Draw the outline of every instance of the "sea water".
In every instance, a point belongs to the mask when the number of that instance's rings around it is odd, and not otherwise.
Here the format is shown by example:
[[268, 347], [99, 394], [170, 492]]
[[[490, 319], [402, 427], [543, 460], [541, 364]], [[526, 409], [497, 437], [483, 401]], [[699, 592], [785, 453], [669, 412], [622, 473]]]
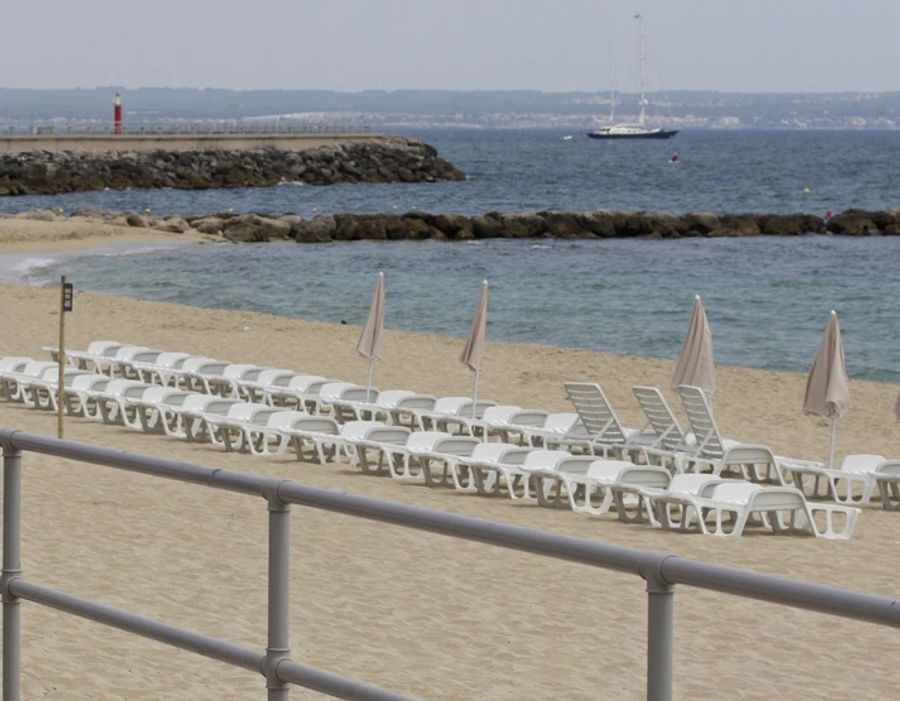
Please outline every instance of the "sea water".
[[[0, 260], [4, 276], [43, 285], [65, 272], [78, 288], [208, 307], [240, 309], [354, 324], [363, 322], [376, 272], [385, 271], [387, 291], [386, 324], [391, 327], [460, 336], [466, 334], [482, 279], [489, 279], [491, 292], [488, 332], [491, 339], [523, 341], [671, 358], [679, 353], [694, 294], [702, 295], [715, 338], [717, 362], [736, 365], [806, 371], [832, 308], [840, 315], [850, 376], [900, 382], [900, 237], [859, 238], [804, 236], [731, 239], [641, 240], [494, 240], [471, 242], [365, 242], [300, 245], [294, 243], [198, 245], [139, 252], [120, 247], [98, 252], [20, 259], [18, 273]], [[412, 208], [469, 213], [492, 210], [616, 208], [681, 211], [837, 211], [848, 207], [887, 208], [900, 202], [900, 178], [897, 174], [900, 132], [685, 132], [669, 142], [598, 142], [550, 131], [437, 131], [418, 134], [470, 175], [463, 183], [270, 187], [200, 191], [131, 191], [1, 199], [0, 209], [91, 206], [161, 213], [223, 211], [299, 212], [308, 217], [324, 211], [405, 211]], [[683, 160], [674, 166], [668, 159], [676, 148]]]

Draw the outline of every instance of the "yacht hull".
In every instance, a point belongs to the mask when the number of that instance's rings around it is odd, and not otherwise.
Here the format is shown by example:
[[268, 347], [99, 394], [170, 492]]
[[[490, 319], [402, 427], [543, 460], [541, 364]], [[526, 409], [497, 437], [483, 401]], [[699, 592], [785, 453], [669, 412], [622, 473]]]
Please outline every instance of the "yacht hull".
[[604, 139], [608, 140], [617, 139], [667, 139], [676, 135], [679, 130], [655, 130], [642, 133], [614, 133], [592, 132], [586, 132], [588, 137], [594, 139]]

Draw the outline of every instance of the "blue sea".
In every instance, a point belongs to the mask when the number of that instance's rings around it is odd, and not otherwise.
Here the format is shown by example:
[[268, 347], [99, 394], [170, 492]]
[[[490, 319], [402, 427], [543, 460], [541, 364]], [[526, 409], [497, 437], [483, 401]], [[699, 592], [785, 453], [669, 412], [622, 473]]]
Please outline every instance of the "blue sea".
[[[462, 336], [466, 333], [482, 279], [490, 281], [489, 337], [661, 357], [678, 355], [695, 293], [702, 295], [715, 338], [717, 362], [733, 365], [805, 371], [811, 362], [831, 308], [839, 311], [850, 376], [900, 382], [900, 237], [853, 238], [806, 235], [792, 238], [579, 241], [365, 242], [300, 245], [289, 243], [128, 248], [116, 245], [95, 252], [37, 257], [9, 256], [0, 261], [1, 277], [43, 284], [66, 274], [78, 288], [202, 306], [242, 309], [337, 322], [362, 323], [376, 272], [386, 272], [388, 326]], [[460, 183], [310, 186], [288, 184], [269, 188], [197, 191], [126, 191], [0, 199], [0, 211], [91, 206], [114, 210], [202, 213], [220, 211], [296, 212], [308, 217], [324, 211], [401, 212], [414, 208], [465, 213], [532, 210], [641, 209], [652, 211], [837, 211], [853, 207], [879, 209], [900, 205], [900, 132], [745, 132], [685, 131], [669, 142], [597, 142], [576, 133], [553, 130], [426, 130], [406, 133], [426, 140], [469, 175]], [[682, 157], [677, 165], [669, 161], [674, 150]]]

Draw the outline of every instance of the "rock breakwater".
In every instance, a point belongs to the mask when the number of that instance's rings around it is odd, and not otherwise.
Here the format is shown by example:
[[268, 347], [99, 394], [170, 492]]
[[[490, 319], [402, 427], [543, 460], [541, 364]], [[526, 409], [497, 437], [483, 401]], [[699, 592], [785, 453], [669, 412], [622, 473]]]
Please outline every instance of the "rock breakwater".
[[[324, 214], [308, 219], [296, 214], [274, 214], [225, 212], [205, 215], [175, 215], [159, 217], [131, 212], [112, 212], [95, 209], [79, 209], [68, 215], [88, 220], [177, 233], [197, 232], [236, 242], [255, 242], [275, 240], [294, 240], [301, 243], [365, 240], [465, 240], [491, 238], [586, 238], [607, 239], [640, 237], [663, 239], [694, 237], [753, 236], [791, 236], [811, 234], [830, 234], [860, 236], [900, 235], [900, 209], [878, 211], [848, 210], [827, 219], [805, 213], [787, 214], [745, 213], [715, 215], [706, 211], [680, 214], [598, 210], [583, 212], [542, 211], [521, 213], [491, 212], [470, 217], [453, 213], [408, 212], [404, 214], [368, 214], [346, 213]], [[57, 211], [41, 210], [5, 216], [52, 221], [65, 217]]]
[[304, 150], [286, 150], [270, 148], [250, 150], [107, 152], [100, 153], [36, 151], [0, 156], [0, 195], [51, 194], [92, 190], [165, 187], [191, 189], [274, 185], [283, 182], [299, 182], [315, 186], [348, 182], [423, 182], [464, 179], [464, 174], [449, 162], [441, 158], [433, 147], [418, 140], [398, 137], [379, 137], [367, 142], [340, 143]]

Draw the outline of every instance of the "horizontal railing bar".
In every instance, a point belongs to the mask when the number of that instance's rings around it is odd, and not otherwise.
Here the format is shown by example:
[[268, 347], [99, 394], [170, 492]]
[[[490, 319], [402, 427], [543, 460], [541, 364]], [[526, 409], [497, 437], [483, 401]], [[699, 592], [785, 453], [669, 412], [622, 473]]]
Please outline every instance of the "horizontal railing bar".
[[149, 456], [71, 441], [57, 439], [16, 430], [0, 429], [0, 444], [9, 445], [21, 449], [110, 467], [145, 474], [247, 494], [265, 497], [275, 489], [279, 480]]
[[416, 701], [415, 698], [384, 690], [374, 686], [352, 680], [300, 663], [290, 660], [283, 660], [276, 667], [276, 674], [280, 680], [293, 683], [338, 698], [345, 699], [349, 701]]
[[184, 629], [90, 601], [31, 582], [16, 576], [8, 581], [8, 590], [14, 596], [145, 637], [253, 671], [261, 673], [265, 660], [265, 654], [199, 633]]
[[896, 600], [881, 596], [735, 568], [676, 557], [670, 557], [661, 564], [660, 573], [665, 581], [675, 584], [681, 584], [735, 595], [893, 627], [900, 627], [900, 606]]
[[290, 481], [282, 481], [276, 487], [276, 498], [286, 502], [407, 527], [452, 537], [475, 541], [579, 563], [602, 567], [639, 575], [644, 561], [660, 562], [665, 555], [610, 545], [591, 540], [542, 531], [527, 527], [511, 525], [479, 518], [316, 488]]

